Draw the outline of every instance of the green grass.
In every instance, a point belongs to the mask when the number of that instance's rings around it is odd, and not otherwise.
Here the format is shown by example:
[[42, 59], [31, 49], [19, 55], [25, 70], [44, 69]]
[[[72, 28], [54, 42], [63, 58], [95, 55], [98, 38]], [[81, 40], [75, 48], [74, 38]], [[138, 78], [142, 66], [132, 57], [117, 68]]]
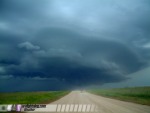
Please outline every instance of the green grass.
[[91, 90], [88, 92], [94, 93], [94, 94], [103, 96], [117, 99], [121, 100], [126, 101], [137, 103], [139, 104], [150, 105], [150, 87], [136, 87], [132, 88], [123, 88], [107, 89], [99, 89]]
[[46, 92], [24, 92], [8, 93], [0, 93], [0, 104], [37, 104], [42, 103], [44, 104], [49, 103], [58, 99], [64, 96], [70, 92], [68, 91], [48, 91]]

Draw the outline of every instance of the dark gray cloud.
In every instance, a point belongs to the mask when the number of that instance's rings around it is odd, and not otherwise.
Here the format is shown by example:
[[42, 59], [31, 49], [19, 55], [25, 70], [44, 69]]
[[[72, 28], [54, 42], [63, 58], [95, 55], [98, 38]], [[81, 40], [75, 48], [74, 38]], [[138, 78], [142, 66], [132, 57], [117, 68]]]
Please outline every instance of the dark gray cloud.
[[17, 47], [22, 48], [26, 50], [39, 50], [40, 48], [41, 47], [31, 44], [33, 43], [28, 42], [24, 42], [17, 45], [19, 46]]
[[[149, 14], [150, 10], [150, 2], [147, 0], [122, 0], [124, 1], [116, 0], [112, 0], [104, 1], [106, 0], [97, 1], [88, 0], [78, 1], [80, 0], [73, 1], [65, 0], [61, 1], [55, 0], [38, 0], [34, 1], [28, 0], [14, 0], [10, 1], [6, 0], [1, 0], [0, 7], [0, 79], [1, 81], [0, 86], [6, 87], [13, 86], [22, 82], [22, 85], [16, 87], [13, 91], [43, 90], [56, 90], [83, 87], [94, 85], [103, 85], [101, 84], [120, 82], [130, 78], [126, 75], [137, 71], [150, 65], [150, 53], [149, 55], [150, 43], [149, 36], [150, 22], [150, 18]], [[4, 88], [0, 91], [10, 91]], [[7, 81], [11, 81], [8, 84]]]

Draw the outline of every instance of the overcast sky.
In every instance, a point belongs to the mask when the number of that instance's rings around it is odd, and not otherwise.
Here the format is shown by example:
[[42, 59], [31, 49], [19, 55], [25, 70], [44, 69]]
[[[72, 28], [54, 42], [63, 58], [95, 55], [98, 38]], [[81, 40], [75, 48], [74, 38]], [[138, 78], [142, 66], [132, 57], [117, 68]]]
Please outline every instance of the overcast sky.
[[54, 90], [71, 89], [83, 87], [89, 87], [94, 85], [99, 86], [109, 83], [115, 83], [124, 81], [131, 78], [127, 75], [149, 67], [150, 63], [150, 0], [0, 0], [0, 88], [0, 92], [9, 91], [26, 91], [49, 90]]

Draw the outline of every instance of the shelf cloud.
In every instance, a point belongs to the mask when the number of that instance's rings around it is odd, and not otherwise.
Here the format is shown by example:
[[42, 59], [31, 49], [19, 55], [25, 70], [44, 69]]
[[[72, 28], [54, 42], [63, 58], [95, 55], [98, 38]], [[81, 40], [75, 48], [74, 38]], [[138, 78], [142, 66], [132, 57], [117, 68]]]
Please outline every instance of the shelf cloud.
[[[27, 91], [50, 90], [54, 90], [71, 89], [96, 85], [98, 86], [109, 83], [115, 83], [131, 79], [127, 75], [150, 66], [150, 56], [149, 52], [150, 44], [149, 36], [150, 24], [150, 4], [149, 0], [107, 0], [94, 0], [96, 1], [88, 0], [77, 1], [61, 0], [63, 1], [55, 0], [38, 0], [34, 1], [26, 0], [1, 0], [0, 3], [0, 82], [1, 87], [0, 92], [9, 91]], [[14, 89], [6, 89], [10, 86], [16, 86]], [[15, 85], [20, 83], [20, 87]]]

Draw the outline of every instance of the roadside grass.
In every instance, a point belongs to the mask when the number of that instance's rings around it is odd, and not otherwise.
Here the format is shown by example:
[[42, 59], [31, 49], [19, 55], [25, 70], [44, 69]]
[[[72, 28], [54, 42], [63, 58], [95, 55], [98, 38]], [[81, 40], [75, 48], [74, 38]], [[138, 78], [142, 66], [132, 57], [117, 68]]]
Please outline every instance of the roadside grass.
[[0, 93], [0, 104], [46, 104], [54, 101], [68, 94], [70, 92], [68, 91], [46, 91], [42, 92], [23, 92], [7, 93]]
[[94, 94], [99, 95], [106, 97], [117, 99], [121, 100], [126, 101], [132, 102], [145, 105], [149, 105], [150, 107], [150, 87], [134, 87], [130, 88], [122, 88], [106, 89], [96, 89], [88, 91]]

